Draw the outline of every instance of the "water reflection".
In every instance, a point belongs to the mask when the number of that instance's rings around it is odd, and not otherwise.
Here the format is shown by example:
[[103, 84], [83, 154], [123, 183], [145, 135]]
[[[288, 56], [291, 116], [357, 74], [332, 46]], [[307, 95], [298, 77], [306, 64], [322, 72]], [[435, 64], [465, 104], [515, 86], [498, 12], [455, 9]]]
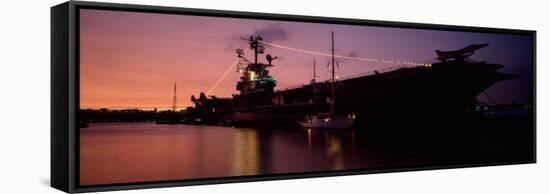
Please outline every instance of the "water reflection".
[[355, 131], [351, 130], [284, 129], [268, 129], [236, 128], [213, 126], [175, 125], [158, 125], [150, 123], [118, 123], [114, 124], [92, 124], [87, 128], [81, 129], [80, 138], [80, 184], [87, 185], [152, 181], [175, 180], [250, 175], [305, 172], [398, 166], [404, 163], [409, 165], [421, 162], [418, 158], [395, 158], [402, 155], [390, 152], [381, 147], [376, 147], [364, 139], [356, 137]]
[[307, 129], [308, 146], [308, 151], [311, 152], [312, 142], [312, 129]]
[[342, 148], [341, 141], [337, 136], [328, 134], [328, 131], [325, 131], [325, 140], [328, 148], [326, 150], [326, 158], [330, 161], [332, 162], [332, 170], [343, 170], [344, 168], [344, 161]]
[[259, 145], [257, 131], [252, 129], [240, 129], [239, 132], [234, 134], [233, 152], [232, 161], [232, 175], [236, 176], [243, 175], [254, 175], [259, 174], [261, 159], [259, 155]]

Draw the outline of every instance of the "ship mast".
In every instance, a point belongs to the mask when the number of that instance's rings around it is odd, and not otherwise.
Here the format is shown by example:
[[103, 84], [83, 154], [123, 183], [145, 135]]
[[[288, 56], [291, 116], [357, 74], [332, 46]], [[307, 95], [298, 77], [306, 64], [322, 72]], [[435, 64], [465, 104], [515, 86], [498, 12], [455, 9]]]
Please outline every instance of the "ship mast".
[[335, 69], [334, 46], [334, 33], [332, 30], [331, 34], [331, 38], [332, 42], [331, 47], [332, 55], [331, 74], [331, 89], [330, 108], [329, 113], [332, 117], [334, 115], [335, 101], [335, 91], [334, 87], [335, 83]]
[[258, 56], [259, 52], [261, 54], [263, 53], [263, 49], [260, 47], [259, 42], [260, 40], [261, 42], [262, 38], [258, 36], [256, 37], [250, 36], [250, 46], [254, 51], [254, 63], [257, 64], [258, 62]]

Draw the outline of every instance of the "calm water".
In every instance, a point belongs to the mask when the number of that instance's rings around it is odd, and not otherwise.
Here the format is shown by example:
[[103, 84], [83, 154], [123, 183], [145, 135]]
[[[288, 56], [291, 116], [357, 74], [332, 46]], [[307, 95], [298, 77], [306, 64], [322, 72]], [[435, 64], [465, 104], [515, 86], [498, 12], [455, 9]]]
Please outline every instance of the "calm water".
[[424, 163], [415, 153], [395, 153], [370, 144], [365, 140], [358, 137], [356, 130], [261, 129], [221, 127], [216, 126], [174, 125], [159, 125], [152, 123], [93, 123], [88, 127], [80, 130], [80, 184], [85, 185], [172, 180], [251, 175], [338, 170], [364, 168], [379, 168], [411, 166]]

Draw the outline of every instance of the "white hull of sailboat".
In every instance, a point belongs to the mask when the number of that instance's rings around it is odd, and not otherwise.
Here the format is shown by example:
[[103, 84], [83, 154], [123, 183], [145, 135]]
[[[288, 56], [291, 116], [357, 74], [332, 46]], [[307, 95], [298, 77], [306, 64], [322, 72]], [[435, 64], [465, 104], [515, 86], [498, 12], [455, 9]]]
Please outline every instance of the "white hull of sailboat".
[[353, 119], [349, 118], [338, 118], [322, 119], [312, 118], [300, 123], [301, 126], [305, 128], [328, 128], [341, 129], [352, 128], [353, 124]]

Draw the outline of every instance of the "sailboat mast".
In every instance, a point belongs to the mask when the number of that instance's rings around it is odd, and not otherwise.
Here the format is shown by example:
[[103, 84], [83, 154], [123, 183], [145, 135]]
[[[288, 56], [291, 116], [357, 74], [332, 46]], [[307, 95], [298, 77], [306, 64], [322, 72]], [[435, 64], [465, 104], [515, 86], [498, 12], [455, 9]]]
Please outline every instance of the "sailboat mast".
[[313, 80], [315, 84], [316, 78], [316, 60], [314, 56], [313, 63]]
[[316, 100], [315, 96], [316, 90], [316, 61], [314, 56], [313, 63], [313, 70], [312, 87], [312, 107], [314, 114], [316, 111]]
[[331, 95], [330, 104], [331, 102], [330, 111], [330, 115], [334, 115], [335, 94], [335, 88], [334, 90], [335, 80], [335, 69], [334, 46], [334, 33], [332, 30], [331, 34], [331, 38], [332, 42], [331, 46], [332, 56], [331, 75]]

